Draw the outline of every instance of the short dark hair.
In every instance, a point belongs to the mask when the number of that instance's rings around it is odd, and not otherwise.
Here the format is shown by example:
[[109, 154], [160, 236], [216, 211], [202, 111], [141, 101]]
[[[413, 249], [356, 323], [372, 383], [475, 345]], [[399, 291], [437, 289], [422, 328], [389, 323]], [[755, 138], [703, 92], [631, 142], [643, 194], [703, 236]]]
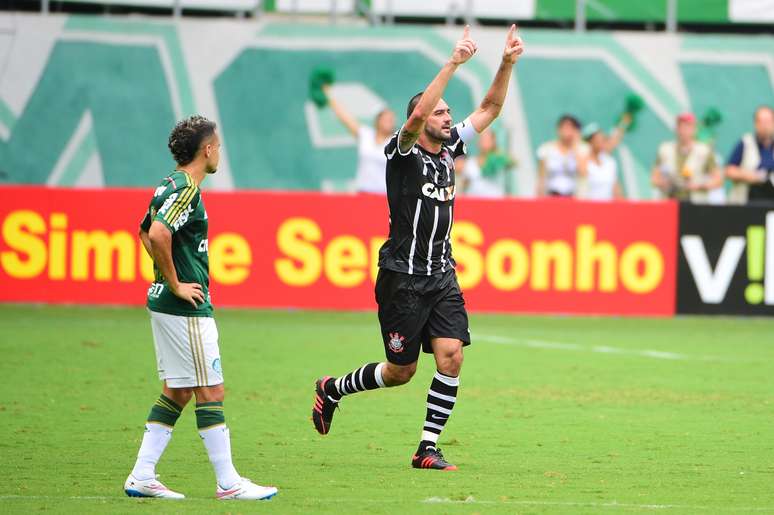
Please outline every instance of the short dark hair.
[[178, 122], [173, 129], [170, 134], [168, 142], [168, 147], [176, 163], [181, 166], [186, 165], [193, 161], [203, 140], [213, 135], [216, 129], [216, 124], [204, 117], [199, 115], [193, 115]]
[[574, 116], [570, 114], [563, 114], [559, 119], [557, 123], [557, 128], [565, 123], [569, 123], [575, 127], [576, 129], [580, 130], [581, 124], [579, 120]]
[[411, 98], [408, 104], [406, 116], [408, 120], [419, 102], [424, 92], [423, 90], [422, 92], [418, 93]]

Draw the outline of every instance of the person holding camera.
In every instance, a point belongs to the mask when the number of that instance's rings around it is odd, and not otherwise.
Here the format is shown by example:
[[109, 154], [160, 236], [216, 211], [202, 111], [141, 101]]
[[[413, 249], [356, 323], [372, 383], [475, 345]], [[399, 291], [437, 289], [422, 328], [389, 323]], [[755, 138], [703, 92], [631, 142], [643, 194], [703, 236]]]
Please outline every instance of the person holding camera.
[[696, 140], [697, 121], [693, 113], [686, 112], [678, 115], [676, 122], [676, 139], [662, 143], [659, 147], [651, 178], [652, 183], [665, 197], [695, 203], [710, 203], [710, 192], [722, 185], [722, 175], [715, 158], [715, 153], [710, 145]]
[[728, 160], [726, 170], [726, 177], [735, 182], [729, 197], [729, 203], [740, 204], [774, 203], [774, 108], [767, 106], [761, 106], [755, 112], [754, 118], [755, 128], [754, 134], [750, 133], [744, 134], [733, 150]]

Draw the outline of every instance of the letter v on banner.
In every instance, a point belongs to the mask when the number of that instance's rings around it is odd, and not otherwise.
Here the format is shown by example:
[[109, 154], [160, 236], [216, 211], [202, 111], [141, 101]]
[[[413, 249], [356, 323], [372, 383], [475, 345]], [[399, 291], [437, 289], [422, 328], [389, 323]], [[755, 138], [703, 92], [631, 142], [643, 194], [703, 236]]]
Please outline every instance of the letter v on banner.
[[726, 240], [719, 255], [717, 263], [713, 272], [701, 235], [685, 235], [680, 238], [682, 249], [692, 275], [701, 300], [708, 304], [720, 304], [724, 300], [730, 284], [746, 245], [745, 238], [740, 236], [729, 236]]
[[732, 206], [714, 206], [683, 203], [680, 206], [677, 305], [677, 313], [752, 315], [774, 316], [774, 209], [768, 206], [756, 205]]

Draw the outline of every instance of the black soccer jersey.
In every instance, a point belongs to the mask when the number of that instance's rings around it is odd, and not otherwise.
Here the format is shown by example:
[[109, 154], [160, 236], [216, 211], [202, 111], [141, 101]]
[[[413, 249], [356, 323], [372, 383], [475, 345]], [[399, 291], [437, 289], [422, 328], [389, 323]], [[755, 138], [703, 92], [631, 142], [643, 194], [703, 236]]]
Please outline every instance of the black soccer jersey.
[[440, 153], [432, 153], [416, 144], [406, 153], [402, 153], [398, 146], [399, 131], [393, 135], [384, 150], [387, 157], [386, 174], [387, 193], [390, 215], [389, 237], [380, 250], [379, 261], [380, 268], [415, 275], [430, 275], [442, 273], [454, 267], [455, 263], [452, 257], [450, 236], [454, 212], [454, 199], [456, 193], [454, 159], [465, 154], [466, 150], [460, 135], [466, 121], [452, 127], [450, 139], [443, 144]]

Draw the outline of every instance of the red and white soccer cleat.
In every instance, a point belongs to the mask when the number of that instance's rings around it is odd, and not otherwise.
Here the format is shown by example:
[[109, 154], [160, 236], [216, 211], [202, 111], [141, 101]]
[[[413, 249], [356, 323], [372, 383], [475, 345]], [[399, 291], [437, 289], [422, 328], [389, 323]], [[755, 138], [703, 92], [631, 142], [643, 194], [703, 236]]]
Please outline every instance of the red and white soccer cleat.
[[173, 491], [168, 488], [155, 477], [150, 479], [143, 480], [139, 480], [130, 474], [127, 479], [124, 486], [124, 490], [127, 496], [131, 497], [150, 498], [173, 499], [183, 499], [186, 497], [183, 494]]
[[268, 500], [277, 495], [278, 491], [277, 487], [270, 487], [257, 485], [247, 478], [240, 478], [240, 481], [228, 489], [224, 489], [218, 486], [216, 493], [218, 500]]

